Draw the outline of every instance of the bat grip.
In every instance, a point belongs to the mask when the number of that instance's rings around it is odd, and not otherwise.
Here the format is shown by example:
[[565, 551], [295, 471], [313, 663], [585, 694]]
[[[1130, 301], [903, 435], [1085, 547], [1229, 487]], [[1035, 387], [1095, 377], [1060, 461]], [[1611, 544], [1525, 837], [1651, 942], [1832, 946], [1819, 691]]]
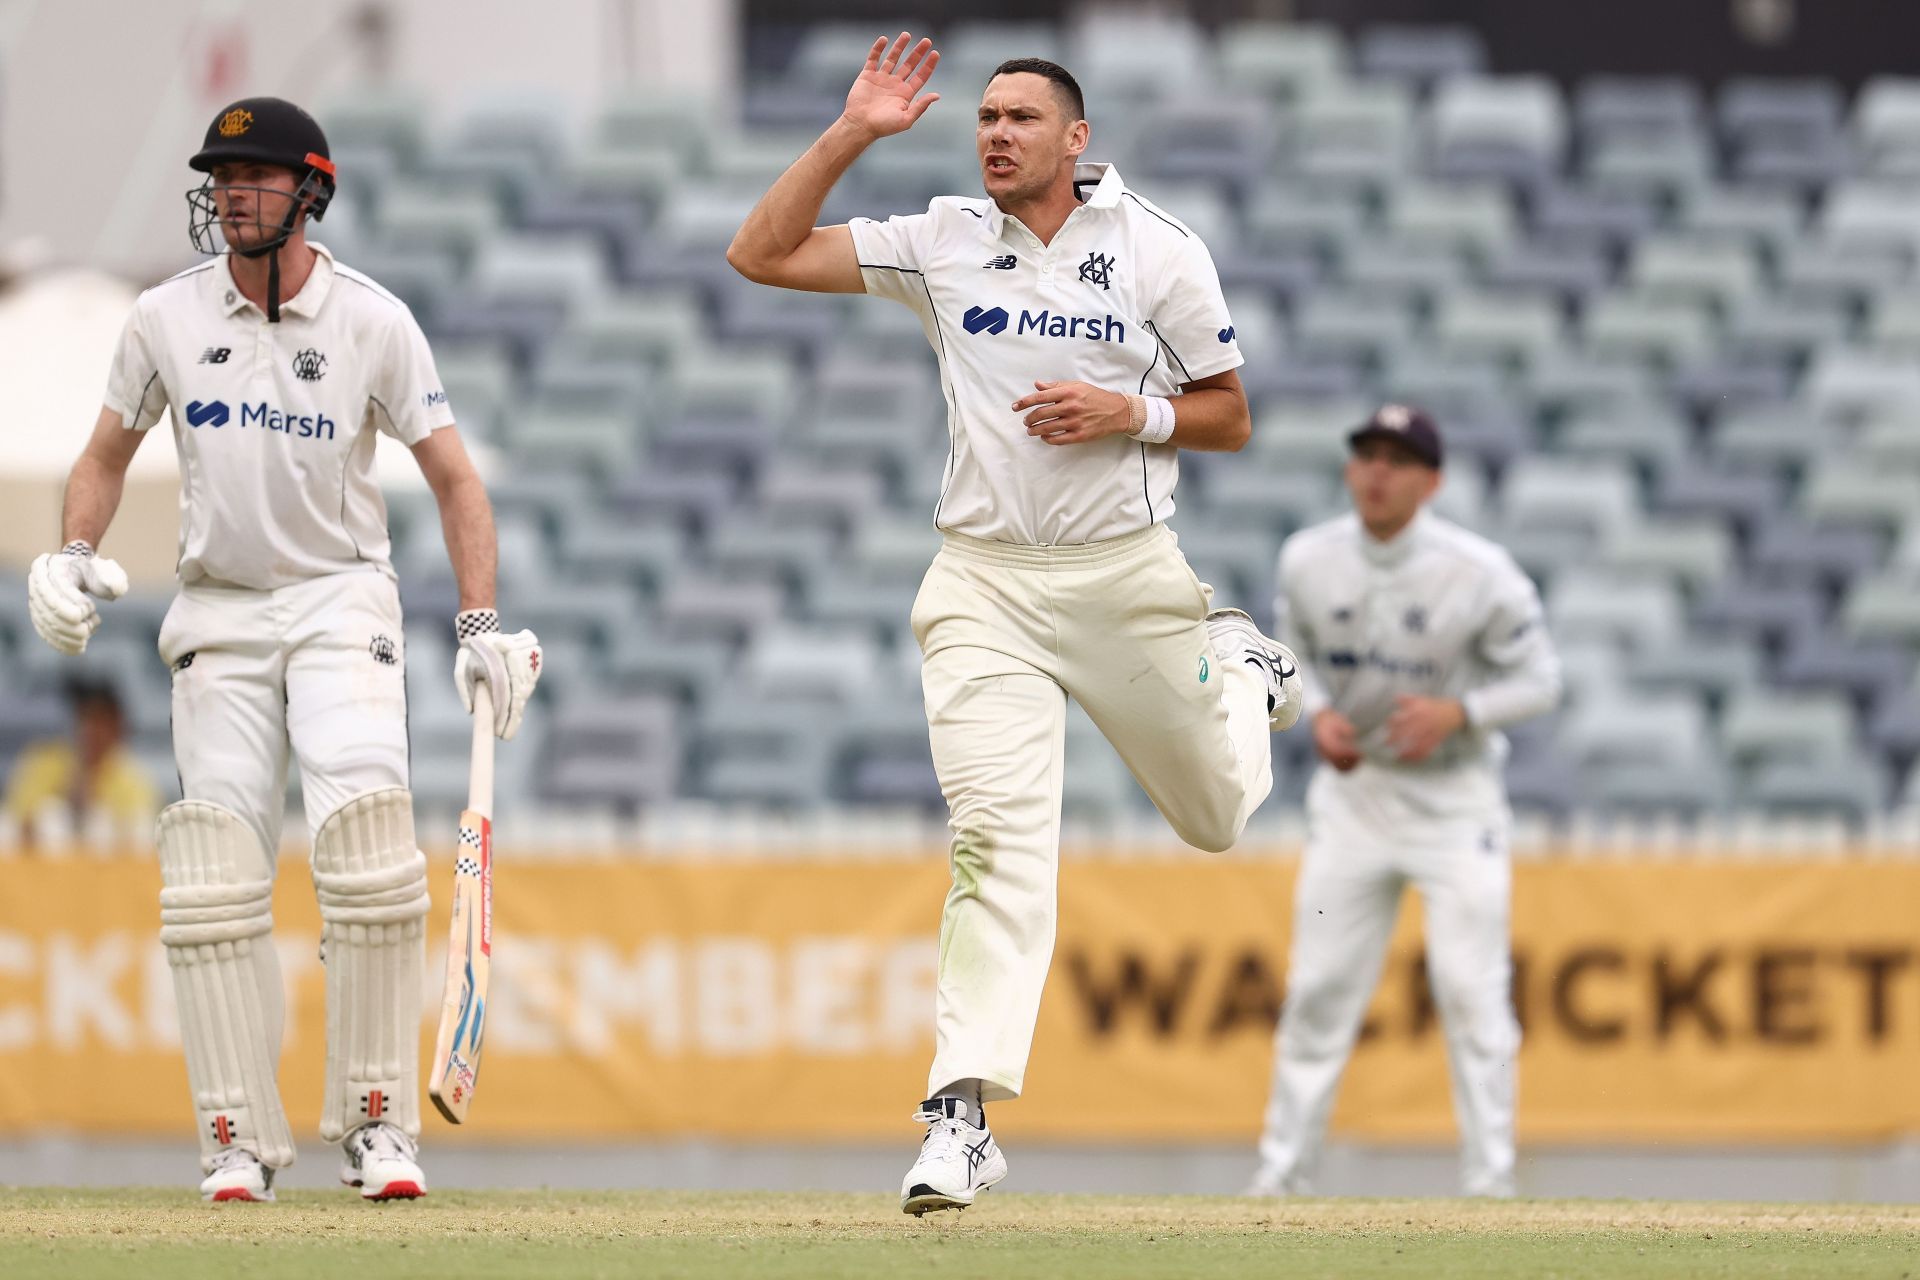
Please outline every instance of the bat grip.
[[485, 681], [476, 682], [473, 692], [473, 732], [470, 766], [468, 809], [490, 820], [493, 804], [494, 778], [495, 719], [491, 689]]

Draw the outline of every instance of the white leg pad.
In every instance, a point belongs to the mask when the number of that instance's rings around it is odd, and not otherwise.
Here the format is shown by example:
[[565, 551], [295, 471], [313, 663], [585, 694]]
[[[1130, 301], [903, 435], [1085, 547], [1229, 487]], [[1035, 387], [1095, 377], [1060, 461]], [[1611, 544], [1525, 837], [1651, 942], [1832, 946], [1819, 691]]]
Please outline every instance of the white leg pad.
[[419, 1136], [419, 1050], [425, 919], [429, 903], [425, 858], [416, 847], [410, 793], [399, 787], [364, 793], [340, 808], [323, 823], [314, 841], [313, 870], [323, 925], [322, 943], [327, 995], [327, 1061], [320, 1133], [335, 1142], [358, 1126], [379, 1119]]
[[258, 836], [237, 815], [219, 805], [184, 800], [159, 814], [157, 843], [162, 874], [161, 937], [171, 968], [205, 1173], [219, 1152], [236, 1147], [252, 1151], [267, 1167], [284, 1168], [294, 1161], [293, 1139], [277, 1089], [277, 1068], [283, 1031], [284, 999], [277, 953], [271, 939], [272, 866]]

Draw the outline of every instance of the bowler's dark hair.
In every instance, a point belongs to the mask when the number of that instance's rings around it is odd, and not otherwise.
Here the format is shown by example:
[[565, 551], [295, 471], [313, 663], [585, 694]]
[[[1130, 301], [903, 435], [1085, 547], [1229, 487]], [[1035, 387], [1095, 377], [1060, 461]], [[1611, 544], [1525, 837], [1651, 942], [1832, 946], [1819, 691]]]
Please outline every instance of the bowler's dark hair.
[[1085, 118], [1084, 98], [1078, 82], [1065, 68], [1050, 60], [1029, 57], [1006, 60], [996, 67], [989, 79], [1006, 74], [1027, 73], [1039, 75], [1052, 82], [1063, 106], [1068, 109], [1072, 120], [1077, 121]]

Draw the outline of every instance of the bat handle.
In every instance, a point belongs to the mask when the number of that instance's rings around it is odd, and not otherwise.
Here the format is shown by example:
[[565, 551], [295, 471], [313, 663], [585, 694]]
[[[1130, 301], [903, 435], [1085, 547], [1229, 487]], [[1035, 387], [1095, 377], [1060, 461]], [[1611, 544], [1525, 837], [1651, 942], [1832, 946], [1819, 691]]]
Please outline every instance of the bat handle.
[[473, 735], [471, 748], [468, 809], [490, 819], [492, 815], [494, 783], [495, 716], [491, 689], [484, 680], [475, 685], [473, 695]]

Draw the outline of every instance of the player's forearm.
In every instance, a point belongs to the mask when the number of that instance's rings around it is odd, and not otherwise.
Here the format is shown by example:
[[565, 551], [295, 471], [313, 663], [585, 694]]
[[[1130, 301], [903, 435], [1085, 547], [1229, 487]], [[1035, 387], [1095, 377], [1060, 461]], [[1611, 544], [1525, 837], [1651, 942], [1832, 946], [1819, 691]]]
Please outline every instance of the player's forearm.
[[843, 118], [837, 120], [785, 171], [755, 206], [728, 247], [727, 261], [744, 275], [761, 283], [766, 272], [795, 253], [814, 230], [828, 193], [875, 138]]
[[470, 474], [449, 483], [445, 492], [438, 495], [443, 534], [457, 583], [461, 610], [496, 608], [497, 540], [490, 502], [478, 475]]
[[1172, 399], [1175, 415], [1175, 431], [1170, 443], [1182, 449], [1233, 452], [1242, 449], [1251, 437], [1250, 413], [1243, 393], [1229, 388], [1194, 389]]
[[90, 451], [82, 454], [69, 476], [64, 496], [61, 539], [63, 545], [79, 540], [98, 548], [121, 501], [124, 489], [125, 470], [96, 457]]
[[1559, 704], [1562, 688], [1558, 665], [1554, 663], [1521, 670], [1469, 692], [1460, 699], [1468, 724], [1483, 730], [1497, 729], [1550, 712]]

